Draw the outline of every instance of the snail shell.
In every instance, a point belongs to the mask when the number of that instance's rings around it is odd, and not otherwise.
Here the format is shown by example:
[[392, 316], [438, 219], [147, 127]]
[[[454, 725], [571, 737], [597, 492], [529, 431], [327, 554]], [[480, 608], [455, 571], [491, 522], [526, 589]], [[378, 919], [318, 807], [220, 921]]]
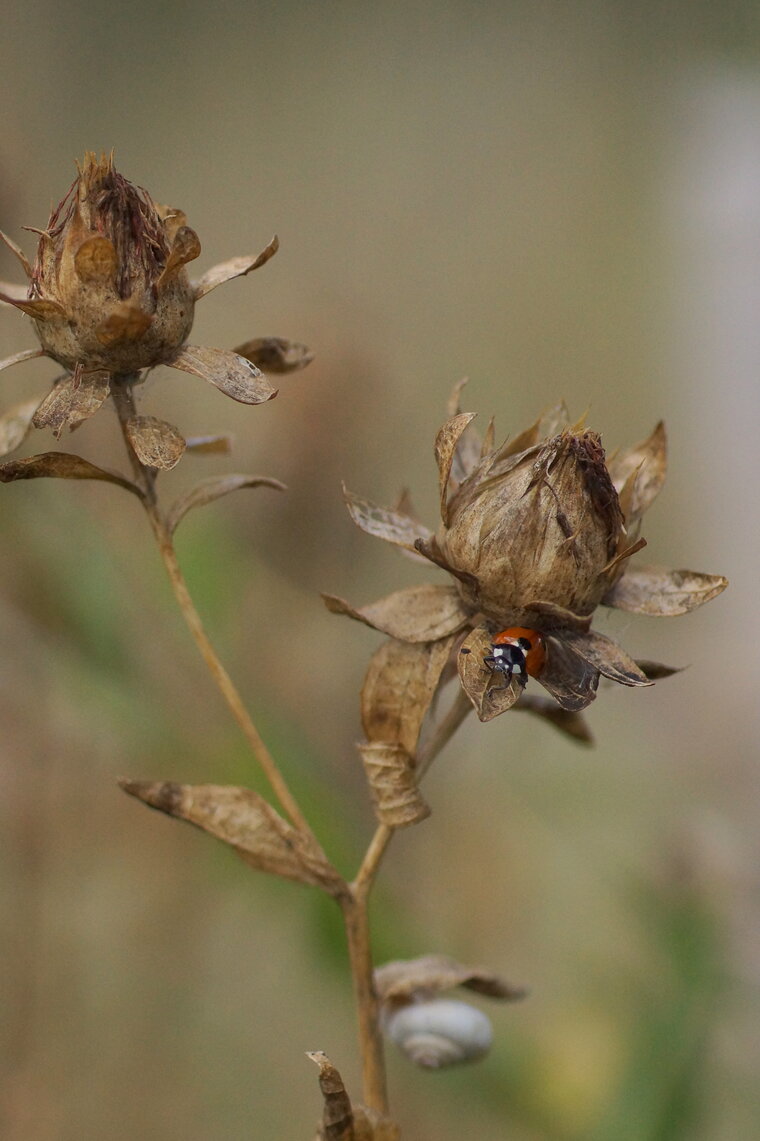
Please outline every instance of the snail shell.
[[492, 1026], [487, 1016], [480, 1010], [464, 1002], [450, 999], [436, 999], [426, 1002], [416, 1002], [402, 1007], [387, 1017], [384, 1031], [414, 1063], [426, 1068], [440, 1068], [478, 1059], [487, 1053], [493, 1041]]

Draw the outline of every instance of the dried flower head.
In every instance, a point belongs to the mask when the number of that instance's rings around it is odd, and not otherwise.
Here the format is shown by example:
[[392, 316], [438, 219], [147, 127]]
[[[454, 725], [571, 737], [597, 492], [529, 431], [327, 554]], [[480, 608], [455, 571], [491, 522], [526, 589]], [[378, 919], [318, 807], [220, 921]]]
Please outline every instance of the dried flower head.
[[[164, 364], [201, 377], [235, 400], [255, 405], [277, 394], [256, 365], [263, 345], [268, 347], [274, 371], [284, 372], [307, 364], [311, 358], [303, 347], [274, 337], [248, 342], [239, 353], [187, 345], [197, 301], [218, 285], [262, 266], [278, 251], [276, 236], [259, 255], [234, 258], [211, 269], [197, 281], [190, 281], [186, 265], [200, 255], [200, 243], [181, 210], [156, 204], [147, 192], [131, 183], [115, 169], [112, 156], [87, 154], [74, 182], [39, 234], [37, 255], [33, 266], [13, 240], [0, 232], [0, 237], [20, 262], [29, 280], [26, 288], [0, 282], [0, 300], [31, 316], [42, 349], [23, 351], [0, 363], [0, 370], [36, 356], [47, 355], [66, 370], [45, 399], [25, 402], [0, 419], [0, 455], [20, 445], [30, 427], [51, 428], [58, 439], [65, 428], [74, 428], [99, 409], [115, 384], [133, 384], [142, 370]], [[165, 468], [175, 466], [185, 447], [178, 430], [152, 417], [137, 417], [133, 426], [132, 442], [146, 465]]]
[[[413, 660], [442, 644], [455, 654], [461, 683], [482, 721], [489, 720], [511, 707], [522, 695], [530, 671], [555, 701], [530, 696], [525, 708], [546, 718], [579, 740], [589, 739], [578, 714], [595, 698], [600, 675], [628, 686], [644, 686], [675, 671], [652, 663], [637, 663], [615, 642], [590, 628], [598, 604], [650, 615], [681, 615], [716, 597], [728, 584], [722, 576], [630, 564], [629, 559], [646, 544], [639, 534], [641, 518], [664, 484], [667, 440], [661, 423], [647, 439], [608, 460], [598, 434], [580, 424], [570, 425], [564, 404], [554, 408], [523, 433], [495, 448], [492, 423], [482, 442], [471, 427], [472, 414], [459, 411], [459, 384], [450, 400], [450, 416], [437, 435], [435, 449], [439, 470], [441, 525], [435, 534], [416, 519], [406, 496], [396, 508], [385, 510], [346, 493], [349, 511], [358, 527], [448, 571], [453, 584], [407, 588], [360, 610], [330, 595], [324, 599], [330, 609], [357, 619], [393, 637], [409, 674]], [[540, 637], [542, 652], [534, 671], [525, 670], [525, 651], [517, 647], [514, 672], [492, 655], [495, 637], [519, 627]], [[425, 709], [415, 711], [417, 732], [436, 688], [428, 685]], [[374, 692], [384, 689], [377, 681], [379, 655], [370, 666]], [[405, 742], [406, 751], [414, 756], [415, 741]], [[369, 740], [379, 739], [371, 719]], [[440, 666], [436, 679], [446, 678], [445, 664]]]

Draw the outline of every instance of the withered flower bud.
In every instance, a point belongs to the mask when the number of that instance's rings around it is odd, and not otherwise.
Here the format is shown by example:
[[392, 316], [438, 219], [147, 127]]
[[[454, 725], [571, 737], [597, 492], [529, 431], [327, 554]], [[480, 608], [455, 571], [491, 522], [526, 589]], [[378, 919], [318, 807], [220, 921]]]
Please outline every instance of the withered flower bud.
[[[521, 698], [529, 677], [535, 677], [559, 705], [563, 716], [545, 699], [531, 695], [522, 708], [544, 718], [577, 741], [591, 741], [579, 714], [595, 697], [601, 675], [626, 686], [646, 686], [677, 671], [653, 662], [636, 662], [612, 640], [590, 628], [598, 604], [650, 615], [682, 615], [717, 596], [728, 584], [723, 576], [631, 564], [631, 557], [647, 544], [638, 534], [641, 518], [665, 482], [667, 440], [661, 423], [647, 439], [608, 460], [597, 433], [570, 423], [563, 403], [552, 409], [520, 435], [494, 448], [492, 423], [482, 442], [471, 427], [472, 414], [459, 411], [460, 383], [449, 402], [449, 417], [435, 439], [442, 523], [435, 534], [416, 519], [406, 492], [396, 508], [382, 509], [347, 492], [348, 509], [359, 528], [449, 572], [453, 584], [408, 588], [361, 609], [328, 595], [327, 606], [382, 631], [405, 649], [404, 676], [422, 675], [433, 680], [426, 688], [418, 685], [416, 705], [406, 690], [401, 702], [399, 670], [392, 671], [379, 651], [364, 682], [376, 705], [393, 710], [398, 726], [393, 739], [413, 753], [417, 732], [455, 660], [462, 686], [482, 721], [491, 720]], [[379, 727], [365, 717], [369, 739], [391, 744], [387, 714]], [[452, 655], [447, 666], [439, 664], [433, 676], [427, 666], [433, 645]]]

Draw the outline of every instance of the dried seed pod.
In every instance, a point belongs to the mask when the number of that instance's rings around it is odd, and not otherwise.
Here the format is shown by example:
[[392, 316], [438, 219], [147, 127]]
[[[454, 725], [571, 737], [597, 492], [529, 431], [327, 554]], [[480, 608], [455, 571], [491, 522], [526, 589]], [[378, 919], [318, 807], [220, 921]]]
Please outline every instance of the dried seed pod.
[[489, 1019], [482, 1011], [460, 1000], [438, 998], [428, 1001], [411, 1003], [396, 1010], [385, 1019], [384, 1031], [416, 1065], [430, 1069], [441, 1068], [476, 1060], [484, 1056], [490, 1048], [493, 1040], [493, 1030]]

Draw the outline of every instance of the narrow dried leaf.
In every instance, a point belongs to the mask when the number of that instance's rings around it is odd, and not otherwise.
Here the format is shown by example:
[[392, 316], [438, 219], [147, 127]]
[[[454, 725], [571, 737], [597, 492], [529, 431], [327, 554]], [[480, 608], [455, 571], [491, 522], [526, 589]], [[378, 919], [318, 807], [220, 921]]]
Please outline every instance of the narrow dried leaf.
[[538, 678], [542, 686], [547, 689], [562, 709], [572, 712], [579, 712], [587, 707], [595, 698], [601, 672], [571, 649], [562, 633], [556, 636], [550, 635], [545, 636], [547, 652], [546, 664]]
[[39, 405], [33, 419], [33, 426], [39, 429], [50, 428], [58, 440], [66, 427], [73, 429], [97, 412], [107, 398], [110, 392], [110, 374], [104, 371], [84, 372], [78, 369], [72, 374], [67, 374], [62, 377]]
[[452, 466], [460, 438], [467, 427], [476, 416], [472, 413], [460, 413], [443, 424], [436, 437], [435, 444], [435, 455], [439, 471], [439, 489], [441, 516], [445, 525], [449, 524], [448, 500], [449, 484]]
[[461, 601], [458, 591], [453, 586], [425, 584], [400, 590], [370, 605], [360, 608], [354, 608], [347, 602], [335, 596], [322, 594], [326, 607], [333, 613], [346, 615], [399, 640], [413, 643], [430, 642], [454, 633], [462, 628], [468, 620], [468, 613]]
[[117, 255], [113, 243], [107, 238], [101, 235], [94, 235], [80, 244], [74, 258], [74, 268], [81, 281], [88, 283], [105, 283], [114, 281], [117, 265]]
[[622, 493], [627, 481], [633, 476], [633, 482], [627, 491], [628, 507], [625, 520], [632, 522], [641, 517], [654, 500], [665, 482], [667, 467], [667, 439], [664, 423], [660, 421], [649, 437], [614, 457], [608, 464], [612, 479], [618, 493]]
[[176, 466], [185, 451], [185, 439], [172, 424], [152, 416], [136, 416], [129, 419], [126, 425], [126, 433], [131, 446], [140, 462], [145, 466], [161, 470], [170, 470]]
[[356, 525], [365, 532], [412, 552], [416, 551], [415, 543], [419, 538], [432, 539], [432, 532], [410, 516], [400, 511], [381, 508], [355, 495], [344, 487], [344, 498], [351, 516]]
[[31, 429], [33, 418], [41, 399], [39, 396], [31, 400], [15, 405], [0, 417], [0, 456], [5, 456], [19, 447]]
[[254, 256], [239, 256], [217, 265], [208, 270], [198, 281], [193, 283], [196, 301], [223, 283], [246, 274], [264, 265], [277, 251], [279, 247], [279, 238], [275, 235], [265, 248], [258, 254]]
[[415, 756], [421, 725], [432, 701], [456, 635], [433, 643], [411, 644], [392, 639], [384, 643], [371, 658], [361, 691], [361, 711], [363, 728], [368, 741], [401, 745], [410, 756]]
[[236, 490], [264, 486], [283, 491], [287, 489], [285, 484], [271, 477], [237, 474], [231, 474], [224, 476], [212, 477], [199, 483], [175, 502], [170, 509], [167, 516], [167, 527], [172, 534], [179, 523], [191, 509], [208, 504]]
[[461, 683], [481, 722], [489, 721], [511, 708], [521, 695], [524, 687], [515, 674], [506, 686], [502, 676], [490, 670], [484, 660], [491, 652], [491, 635], [485, 626], [479, 626], [470, 633], [460, 648], [457, 658], [457, 665]]
[[2, 284], [4, 292], [0, 292], [0, 299], [20, 310], [37, 320], [49, 320], [62, 319], [66, 316], [64, 308], [55, 301], [44, 299], [29, 299], [25, 297], [26, 291], [22, 289], [19, 297], [19, 287], [12, 286], [6, 286], [6, 282]]
[[194, 437], [187, 437], [186, 442], [186, 451], [198, 454], [231, 454], [234, 437], [229, 434], [219, 434]]
[[236, 348], [235, 352], [244, 357], [266, 372], [277, 374], [286, 374], [306, 367], [315, 357], [304, 344], [281, 338], [269, 337], [253, 339]]
[[528, 712], [546, 721], [578, 743], [586, 745], [594, 745], [594, 740], [587, 722], [581, 713], [567, 710], [558, 705], [553, 699], [525, 693], [514, 707], [516, 711]]
[[376, 969], [374, 973], [375, 987], [380, 1001], [385, 1005], [404, 1005], [411, 1001], [423, 1001], [428, 1000], [445, 991], [461, 986], [488, 997], [508, 1001], [518, 1001], [528, 994], [525, 988], [511, 984], [490, 970], [464, 965], [445, 955], [431, 954], [410, 960], [397, 960], [386, 963]]
[[0, 239], [14, 255], [18, 259], [24, 270], [27, 277], [31, 279], [32, 275], [32, 267], [28, 259], [23, 251], [10, 237], [0, 230]]
[[654, 616], [676, 616], [690, 612], [719, 595], [728, 586], [728, 580], [722, 576], [706, 574], [683, 569], [673, 570], [658, 566], [644, 565], [628, 568], [603, 599], [603, 604], [629, 612]]
[[319, 1083], [324, 1102], [323, 1115], [319, 1136], [326, 1141], [357, 1141], [354, 1126], [354, 1117], [350, 1099], [340, 1074], [322, 1051], [313, 1051], [306, 1054], [319, 1068]]
[[23, 350], [1, 361], [0, 362], [0, 371], [27, 360], [42, 356], [44, 354], [42, 349], [32, 349], [30, 350]]
[[615, 642], [594, 630], [583, 633], [565, 631], [562, 636], [566, 645], [606, 677], [621, 684], [629, 686], [648, 686], [653, 684], [639, 668], [634, 660]]
[[172, 782], [156, 782], [121, 780], [119, 784], [124, 791], [160, 811], [193, 824], [232, 847], [249, 865], [262, 871], [302, 883], [321, 887], [334, 895], [342, 888], [342, 881], [318, 845], [289, 824], [255, 791], [243, 787], [212, 785], [185, 785]]
[[197, 346], [186, 345], [172, 358], [165, 363], [172, 367], [195, 375], [211, 383], [226, 395], [244, 404], [254, 405], [272, 399], [277, 393], [258, 369], [246, 359], [231, 351]]
[[430, 815], [430, 808], [424, 800], [417, 785], [414, 762], [401, 745], [371, 742], [358, 745], [379, 822], [393, 828], [416, 824]]
[[637, 659], [636, 664], [646, 676], [646, 677], [652, 681], [660, 680], [672, 676], [678, 672], [682, 672], [685, 667], [671, 667], [654, 661]]
[[139, 488], [129, 480], [113, 472], [97, 467], [81, 457], [69, 453], [49, 452], [19, 460], [6, 462], [0, 466], [0, 482], [7, 483], [19, 480], [48, 477], [70, 479], [88, 479], [106, 481], [120, 486], [141, 498], [143, 497]]
[[119, 343], [139, 340], [145, 333], [153, 322], [153, 316], [131, 302], [124, 301], [114, 303], [109, 313], [98, 325], [95, 330], [95, 334], [99, 343], [108, 348]]

